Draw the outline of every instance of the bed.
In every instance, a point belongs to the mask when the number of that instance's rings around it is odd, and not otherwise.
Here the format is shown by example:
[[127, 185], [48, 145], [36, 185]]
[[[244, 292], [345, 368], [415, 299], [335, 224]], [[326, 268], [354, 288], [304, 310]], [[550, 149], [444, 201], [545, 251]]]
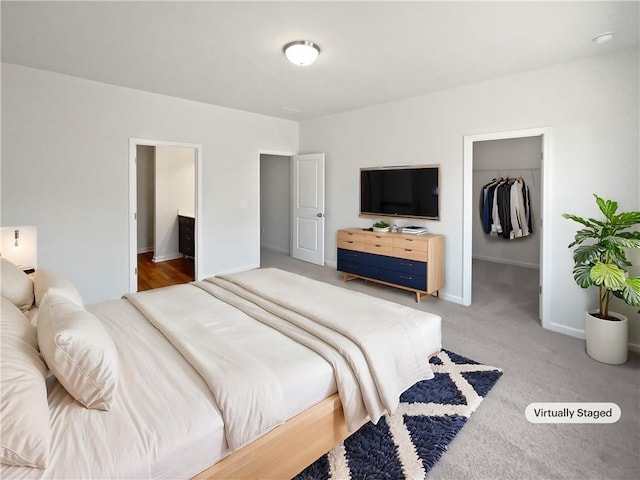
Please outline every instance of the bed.
[[[440, 317], [275, 269], [260, 269], [126, 296], [121, 299], [84, 306], [74, 286], [50, 272], [39, 270], [31, 283], [33, 291], [31, 305], [28, 298], [16, 302], [15, 290], [27, 291], [29, 286], [15, 271], [11, 280], [4, 279], [13, 269], [2, 260], [2, 456], [0, 478], [290, 478], [366, 422], [394, 409], [400, 393], [418, 380], [432, 377], [427, 358], [441, 347]], [[11, 341], [19, 342], [18, 351], [29, 349], [29, 362], [40, 360], [44, 365], [14, 366]], [[15, 404], [25, 388], [13, 385], [31, 373], [27, 402]], [[50, 338], [58, 339], [55, 349], [49, 345]], [[28, 373], [15, 375], [16, 367]]]

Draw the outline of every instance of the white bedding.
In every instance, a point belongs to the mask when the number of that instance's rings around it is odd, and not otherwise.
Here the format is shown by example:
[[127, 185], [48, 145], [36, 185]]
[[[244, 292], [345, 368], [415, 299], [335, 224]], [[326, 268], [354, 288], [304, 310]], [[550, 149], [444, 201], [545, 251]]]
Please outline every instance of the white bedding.
[[[393, 413], [399, 402], [399, 395], [416, 382], [434, 377], [426, 360], [431, 352], [419, 336], [414, 335], [417, 326], [426, 320], [439, 321], [437, 316], [273, 268], [265, 268], [207, 279], [197, 285], [225, 300], [214, 288], [223, 289], [255, 304], [277, 317], [275, 321], [269, 315], [250, 313], [253, 317], [306, 344], [330, 362], [337, 376], [338, 387], [349, 431], [353, 431], [369, 416], [375, 423], [386, 412]], [[297, 329], [295, 336], [291, 334], [292, 328]], [[306, 339], [316, 340], [314, 345]]]
[[[197, 373], [151, 324], [125, 299], [91, 305], [87, 309], [103, 321], [118, 348], [121, 368], [117, 399], [111, 411], [88, 410], [75, 401], [61, 386], [53, 376], [49, 378], [49, 399], [52, 427], [52, 437], [49, 467], [45, 470], [1, 465], [0, 478], [101, 479], [128, 478], [188, 478], [205, 469], [230, 453], [226, 446], [222, 419], [207, 385]], [[331, 367], [321, 358], [306, 348], [290, 341], [271, 329], [229, 309], [215, 320], [221, 330], [273, 368], [285, 398], [285, 416], [289, 418], [312, 406], [336, 391]], [[305, 375], [299, 375], [299, 366], [304, 368]]]
[[[1, 465], [0, 478], [188, 478], [212, 465], [230, 453], [225, 438], [222, 417], [206, 381], [166, 338], [127, 300], [115, 300], [86, 307], [102, 321], [116, 344], [121, 367], [117, 398], [111, 411], [87, 410], [66, 393], [54, 377], [48, 379], [52, 435], [49, 467], [45, 470]], [[216, 313], [207, 323], [217, 332], [222, 333], [239, 349], [251, 353], [255, 360], [270, 370], [284, 399], [283, 418], [290, 418], [336, 392], [336, 382], [332, 366], [320, 355], [209, 295], [208, 301]], [[415, 337], [424, 342], [427, 353], [435, 353], [441, 346], [440, 317], [422, 316], [424, 321], [416, 321]]]

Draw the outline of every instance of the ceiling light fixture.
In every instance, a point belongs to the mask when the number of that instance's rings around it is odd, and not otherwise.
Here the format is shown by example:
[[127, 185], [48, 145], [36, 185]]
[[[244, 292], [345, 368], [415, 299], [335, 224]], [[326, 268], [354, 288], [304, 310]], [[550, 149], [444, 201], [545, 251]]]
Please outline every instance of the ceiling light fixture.
[[615, 32], [605, 32], [599, 34], [592, 38], [592, 41], [597, 44], [603, 44], [608, 42], [612, 40], [614, 36]]
[[320, 52], [320, 47], [314, 42], [307, 40], [297, 40], [299, 41], [294, 41], [287, 44], [283, 47], [283, 51], [286, 57], [293, 63], [297, 65], [304, 66], [312, 64], [317, 58]]

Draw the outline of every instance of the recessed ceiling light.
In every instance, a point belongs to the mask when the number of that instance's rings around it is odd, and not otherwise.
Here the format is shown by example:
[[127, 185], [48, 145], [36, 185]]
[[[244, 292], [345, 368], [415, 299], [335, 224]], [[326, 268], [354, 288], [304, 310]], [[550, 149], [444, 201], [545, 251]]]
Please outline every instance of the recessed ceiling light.
[[612, 40], [614, 36], [615, 32], [605, 32], [599, 34], [592, 38], [592, 41], [597, 44], [603, 44], [608, 42]]
[[317, 58], [320, 52], [320, 47], [312, 41], [306, 40], [298, 40], [286, 44], [283, 48], [284, 53], [291, 62], [297, 65], [304, 66], [312, 64]]

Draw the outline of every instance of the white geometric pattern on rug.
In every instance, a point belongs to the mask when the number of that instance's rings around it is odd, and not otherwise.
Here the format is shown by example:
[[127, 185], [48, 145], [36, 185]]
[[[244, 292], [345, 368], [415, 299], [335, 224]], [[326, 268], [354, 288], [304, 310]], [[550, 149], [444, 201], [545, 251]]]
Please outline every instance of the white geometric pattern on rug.
[[[457, 417], [468, 418], [478, 407], [484, 398], [463, 375], [480, 373], [480, 378], [484, 378], [484, 374], [492, 376], [480, 385], [487, 393], [501, 374], [501, 369], [476, 363], [456, 354], [450, 354], [463, 363], [456, 363], [444, 349], [430, 362], [435, 375], [447, 375], [457, 390], [455, 399], [451, 399], [452, 403], [443, 403], [431, 401], [401, 401], [394, 415], [385, 415], [384, 422], [388, 427], [388, 434], [392, 439], [396, 451], [390, 454], [396, 458], [404, 478], [414, 480], [426, 478], [427, 471], [442, 454], [437, 452], [446, 450], [448, 443], [463, 425], [465, 420], [461, 420], [455, 425], [448, 428], [452, 431], [447, 433], [451, 438], [434, 446], [435, 460], [426, 460], [421, 457], [412, 437], [412, 433], [406, 422], [405, 417]], [[328, 462], [328, 471], [322, 475], [307, 469], [298, 476], [299, 479], [324, 478], [335, 480], [346, 480], [370, 478], [394, 478], [389, 473], [381, 471], [379, 476], [370, 471], [355, 473], [349, 463], [349, 453], [345, 443], [351, 441], [347, 440], [334, 448], [316, 463]], [[445, 396], [450, 395], [451, 385], [442, 386], [446, 393], [435, 392], [431, 397]], [[432, 386], [443, 385], [443, 382], [430, 384], [424, 380], [427, 390]], [[355, 439], [359, 431], [352, 435]], [[373, 428], [382, 427], [380, 423]]]

